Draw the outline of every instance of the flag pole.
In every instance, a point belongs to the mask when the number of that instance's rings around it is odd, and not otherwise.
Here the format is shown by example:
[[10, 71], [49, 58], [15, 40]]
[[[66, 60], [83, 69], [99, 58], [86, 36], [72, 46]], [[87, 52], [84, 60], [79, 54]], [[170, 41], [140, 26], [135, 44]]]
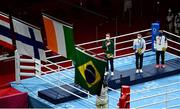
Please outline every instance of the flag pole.
[[[10, 32], [12, 33], [10, 33], [12, 36], [12, 43], [14, 47], [13, 46], [13, 50], [16, 50], [17, 49], [16, 46], [16, 35], [15, 34], [13, 25], [12, 20], [12, 15], [13, 14], [9, 13], [9, 17], [10, 25]], [[14, 55], [14, 51], [12, 52]]]

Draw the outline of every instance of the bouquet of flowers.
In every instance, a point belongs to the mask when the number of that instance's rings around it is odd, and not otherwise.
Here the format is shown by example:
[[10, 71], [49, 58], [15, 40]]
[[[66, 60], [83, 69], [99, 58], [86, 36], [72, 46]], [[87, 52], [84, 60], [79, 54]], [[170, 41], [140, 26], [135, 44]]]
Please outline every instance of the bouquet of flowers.
[[109, 58], [113, 58], [113, 54], [111, 53], [107, 54], [106, 53], [106, 57]]
[[138, 50], [138, 54], [142, 54], [142, 49], [140, 47]]
[[162, 51], [166, 51], [166, 48], [164, 47], [163, 46]]

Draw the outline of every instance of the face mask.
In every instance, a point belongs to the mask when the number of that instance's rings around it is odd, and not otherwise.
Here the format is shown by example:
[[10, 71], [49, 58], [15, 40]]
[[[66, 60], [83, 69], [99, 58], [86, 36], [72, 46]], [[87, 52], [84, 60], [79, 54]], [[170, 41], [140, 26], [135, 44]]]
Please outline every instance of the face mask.
[[138, 39], [141, 39], [141, 36], [138, 36]]
[[106, 37], [106, 40], [110, 40], [110, 37]]

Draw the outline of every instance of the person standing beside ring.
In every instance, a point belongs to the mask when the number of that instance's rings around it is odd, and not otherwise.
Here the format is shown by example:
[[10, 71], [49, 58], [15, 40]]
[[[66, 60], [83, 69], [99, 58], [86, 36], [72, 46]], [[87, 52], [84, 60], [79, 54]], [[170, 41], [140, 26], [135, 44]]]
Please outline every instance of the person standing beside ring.
[[144, 39], [143, 39], [141, 34], [138, 34], [136, 39], [134, 40], [133, 45], [133, 50], [135, 51], [136, 63], [136, 73], [142, 73], [143, 72], [142, 68], [143, 64], [143, 55], [145, 51], [146, 47], [146, 43]]
[[96, 100], [96, 109], [108, 109], [108, 81], [104, 80], [102, 85], [100, 94], [97, 95]]
[[[165, 52], [167, 48], [168, 44], [167, 43], [167, 38], [163, 35], [163, 31], [161, 30], [159, 30], [159, 34], [160, 35], [156, 36], [154, 43], [154, 48], [156, 51], [156, 68], [162, 67], [165, 68], [165, 61], [164, 63], [165, 56]], [[161, 55], [161, 63], [160, 65], [159, 61]]]
[[114, 43], [110, 38], [110, 33], [107, 33], [106, 36], [105, 42], [104, 40], [102, 44], [102, 49], [103, 49], [105, 53], [105, 57], [107, 61], [106, 67], [106, 71], [104, 75], [108, 75], [109, 73], [109, 64], [110, 62], [111, 70], [111, 76], [115, 75], [114, 74], [114, 67], [113, 63], [114, 51]]
[[175, 17], [174, 22], [175, 31], [175, 34], [180, 35], [180, 13], [179, 11]]
[[171, 9], [170, 7], [168, 10], [168, 14], [166, 18], [167, 22], [168, 26], [167, 24], [169, 32], [171, 32], [172, 34], [173, 30], [173, 24], [174, 20], [173, 22], [174, 18], [174, 15]]

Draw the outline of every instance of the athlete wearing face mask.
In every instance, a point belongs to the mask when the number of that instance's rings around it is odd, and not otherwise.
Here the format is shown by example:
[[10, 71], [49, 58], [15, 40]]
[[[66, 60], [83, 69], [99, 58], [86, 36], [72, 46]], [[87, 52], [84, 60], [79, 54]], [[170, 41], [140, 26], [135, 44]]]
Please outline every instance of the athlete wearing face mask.
[[[156, 36], [156, 38], [154, 42], [154, 48], [156, 51], [156, 68], [162, 67], [163, 69], [165, 66], [164, 60], [165, 56], [165, 52], [167, 48], [168, 44], [167, 46], [167, 38], [163, 35], [163, 31], [161, 30], [159, 30], [159, 34], [160, 35]], [[159, 60], [161, 56], [161, 64], [160, 64]]]
[[111, 70], [111, 76], [115, 75], [114, 74], [114, 67], [113, 63], [114, 51], [114, 43], [110, 38], [110, 33], [107, 33], [106, 35], [106, 39], [104, 40], [102, 44], [102, 48], [104, 51], [106, 60], [107, 60], [106, 70], [105, 75], [109, 74], [109, 64], [110, 62]]
[[142, 68], [143, 64], [143, 55], [145, 51], [146, 47], [146, 43], [144, 39], [143, 39], [141, 34], [138, 34], [136, 39], [134, 40], [133, 45], [133, 50], [135, 51], [136, 61], [136, 73], [142, 73], [143, 72]]

